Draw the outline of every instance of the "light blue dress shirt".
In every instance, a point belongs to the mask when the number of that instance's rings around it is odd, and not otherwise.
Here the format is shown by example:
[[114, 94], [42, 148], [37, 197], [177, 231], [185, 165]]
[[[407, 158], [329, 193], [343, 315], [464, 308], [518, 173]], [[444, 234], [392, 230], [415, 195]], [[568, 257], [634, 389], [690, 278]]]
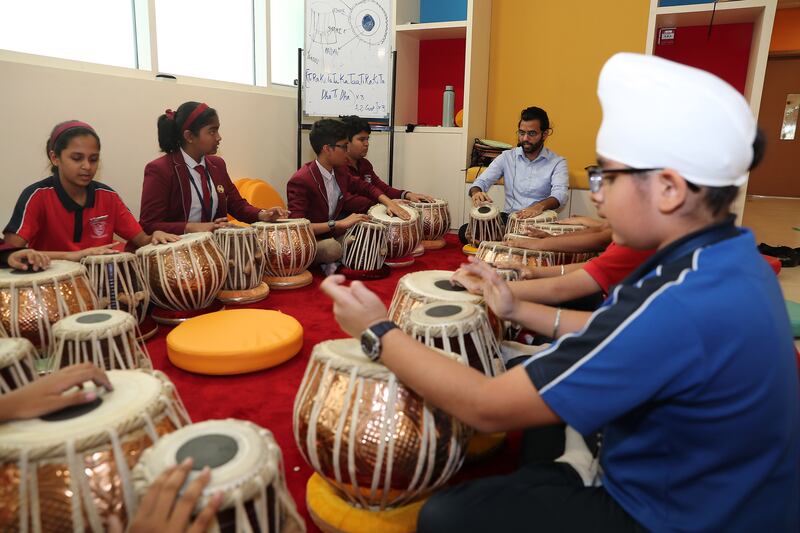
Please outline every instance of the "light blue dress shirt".
[[543, 147], [538, 157], [532, 161], [526, 157], [521, 146], [503, 152], [481, 173], [472, 185], [485, 192], [502, 177], [504, 178], [505, 196], [504, 212], [513, 213], [549, 197], [555, 197], [562, 207], [566, 202], [569, 189], [569, 179], [566, 159]]

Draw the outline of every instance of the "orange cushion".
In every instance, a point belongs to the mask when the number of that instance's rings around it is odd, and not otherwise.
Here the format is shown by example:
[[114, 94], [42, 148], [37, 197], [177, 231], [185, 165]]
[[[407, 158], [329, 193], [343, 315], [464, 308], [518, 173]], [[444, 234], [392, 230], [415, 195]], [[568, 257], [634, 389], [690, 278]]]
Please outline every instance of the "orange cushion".
[[225, 375], [245, 373], [272, 367], [284, 362], [298, 353], [303, 345], [303, 328], [295, 318], [277, 311], [254, 309], [235, 309], [206, 314], [185, 321], [172, 330], [167, 336], [167, 353], [171, 362], [181, 369], [202, 374]]
[[[241, 196], [249, 203], [255, 207], [262, 209], [278, 206], [285, 208], [286, 206], [283, 200], [277, 191], [268, 183], [262, 180], [253, 178], [243, 178], [236, 180], [235, 185]], [[248, 225], [235, 219], [229, 213], [228, 218], [230, 222], [242, 226]]]

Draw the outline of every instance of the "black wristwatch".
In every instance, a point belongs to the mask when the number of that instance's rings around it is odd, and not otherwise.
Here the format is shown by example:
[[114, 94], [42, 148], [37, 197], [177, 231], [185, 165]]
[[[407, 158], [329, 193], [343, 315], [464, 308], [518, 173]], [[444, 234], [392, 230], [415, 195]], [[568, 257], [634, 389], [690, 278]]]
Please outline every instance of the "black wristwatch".
[[336, 221], [334, 220], [329, 220], [327, 223], [330, 231], [332, 231], [334, 230], [336, 225]]
[[373, 325], [368, 328], [362, 333], [360, 342], [362, 350], [371, 361], [376, 361], [380, 358], [382, 347], [381, 338], [389, 331], [398, 327], [398, 325], [391, 321], [384, 321]]

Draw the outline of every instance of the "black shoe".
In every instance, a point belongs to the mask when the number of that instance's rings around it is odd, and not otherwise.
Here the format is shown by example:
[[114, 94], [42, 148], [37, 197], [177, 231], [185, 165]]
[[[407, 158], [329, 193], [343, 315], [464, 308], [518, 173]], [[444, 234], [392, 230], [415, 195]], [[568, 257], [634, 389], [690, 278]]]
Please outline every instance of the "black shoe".
[[762, 242], [758, 247], [760, 253], [777, 258], [780, 262], [782, 267], [787, 268], [796, 267], [800, 262], [800, 251], [786, 246], [771, 246]]

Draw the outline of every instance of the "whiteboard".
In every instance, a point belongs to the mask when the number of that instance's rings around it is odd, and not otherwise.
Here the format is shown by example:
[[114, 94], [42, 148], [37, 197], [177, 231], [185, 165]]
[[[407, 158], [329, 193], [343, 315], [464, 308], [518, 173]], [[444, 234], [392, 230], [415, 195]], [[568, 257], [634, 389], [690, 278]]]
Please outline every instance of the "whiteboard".
[[373, 118], [387, 118], [389, 114], [390, 65], [391, 57], [391, 0], [305, 0], [305, 34], [303, 58], [303, 93], [304, 115], [309, 116], [325, 116], [356, 115]]

